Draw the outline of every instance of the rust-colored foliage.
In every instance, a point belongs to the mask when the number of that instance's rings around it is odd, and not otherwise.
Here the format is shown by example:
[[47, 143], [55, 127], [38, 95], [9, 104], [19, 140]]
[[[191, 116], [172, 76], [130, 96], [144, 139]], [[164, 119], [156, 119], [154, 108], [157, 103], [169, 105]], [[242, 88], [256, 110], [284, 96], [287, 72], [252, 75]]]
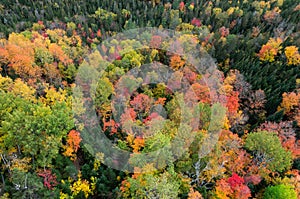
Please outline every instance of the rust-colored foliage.
[[291, 184], [293, 184], [295, 188], [296, 193], [297, 191], [298, 199], [299, 199], [300, 195], [300, 171], [298, 169], [294, 169], [287, 172], [288, 175], [291, 175], [290, 179], [289, 179]]
[[276, 7], [272, 10], [270, 10], [266, 11], [266, 12], [263, 17], [264, 19], [265, 20], [270, 23], [273, 23], [280, 14], [281, 10], [277, 7]]
[[246, 175], [247, 171], [246, 172], [248, 164], [252, 163], [251, 162], [250, 154], [249, 154], [244, 150], [240, 149], [235, 151], [229, 151], [228, 155], [227, 153], [228, 159], [229, 160], [226, 165], [226, 166], [228, 169], [228, 170], [241, 173], [241, 174]]
[[154, 112], [150, 114], [143, 122], [146, 124], [152, 120], [153, 119], [157, 118], [159, 115], [158, 113]]
[[201, 19], [193, 18], [191, 22], [191, 24], [195, 26], [200, 27], [202, 24], [200, 20]]
[[292, 10], [297, 11], [299, 11], [300, 9], [300, 4], [299, 4]]
[[97, 37], [99, 37], [99, 39], [102, 35], [101, 30], [99, 28], [97, 32]]
[[233, 192], [230, 186], [226, 181], [225, 179], [222, 179], [218, 181], [216, 185], [216, 195], [218, 198], [225, 199], [230, 199], [230, 197], [229, 196], [233, 194]]
[[185, 9], [185, 4], [182, 0], [179, 5], [179, 9], [180, 11], [184, 11]]
[[189, 82], [190, 83], [192, 84], [193, 82], [194, 84], [197, 79], [197, 74], [190, 69], [189, 67], [185, 67], [183, 70], [184, 76]]
[[228, 118], [230, 122], [233, 131], [236, 131], [233, 129], [239, 129], [241, 132], [241, 128], [245, 128], [245, 124], [249, 117], [264, 119], [266, 112], [264, 108], [266, 102], [266, 98], [265, 94], [263, 90], [255, 90], [257, 91], [251, 89], [251, 85], [245, 81], [243, 76], [236, 70], [230, 70], [225, 79], [220, 91], [222, 94], [226, 95], [226, 103], [222, 103], [229, 109], [228, 114]]
[[225, 163], [224, 165], [229, 171], [237, 173], [243, 176], [247, 174], [247, 166], [251, 163], [250, 154], [248, 154], [245, 150], [241, 149], [243, 142], [241, 138], [239, 138], [237, 134], [235, 134], [228, 130], [222, 130], [220, 135], [219, 144], [222, 148], [222, 154], [220, 158], [221, 161]]
[[173, 92], [178, 89], [181, 89], [182, 85], [181, 86], [182, 82], [183, 74], [181, 71], [175, 71], [174, 73], [168, 81], [167, 88], [169, 89], [166, 91], [170, 91], [169, 90]]
[[258, 174], [254, 174], [249, 176], [244, 177], [245, 182], [246, 184], [250, 183], [254, 185], [256, 185], [260, 183], [262, 179], [261, 176], [258, 175]]
[[239, 94], [240, 90], [235, 86], [237, 82], [237, 75], [240, 75], [233, 70], [229, 72], [228, 76], [224, 79], [224, 83], [221, 89], [221, 91], [225, 96], [226, 94], [226, 107], [227, 107], [230, 119], [235, 117], [239, 108], [240, 104], [239, 103]]
[[155, 105], [156, 104], [164, 105], [166, 100], [166, 98], [159, 98], [155, 101]]
[[136, 115], [136, 113], [133, 108], [129, 108], [125, 110], [125, 111], [121, 116], [121, 123], [123, 126], [125, 122], [128, 121], [135, 121]]
[[134, 133], [134, 128], [136, 120], [137, 114], [134, 110], [133, 108], [126, 108], [124, 112], [121, 116], [120, 121], [121, 128], [123, 132], [127, 133], [128, 135], [132, 136], [136, 133]]
[[121, 187], [120, 188], [121, 192], [123, 192], [124, 193], [129, 191], [131, 185], [130, 182], [126, 181], [128, 180], [123, 180], [121, 183]]
[[52, 64], [45, 63], [47, 64], [44, 65], [43, 72], [47, 77], [47, 80], [51, 83], [55, 83], [55, 81], [59, 80], [59, 77], [61, 77], [60, 71], [59, 71], [56, 63]]

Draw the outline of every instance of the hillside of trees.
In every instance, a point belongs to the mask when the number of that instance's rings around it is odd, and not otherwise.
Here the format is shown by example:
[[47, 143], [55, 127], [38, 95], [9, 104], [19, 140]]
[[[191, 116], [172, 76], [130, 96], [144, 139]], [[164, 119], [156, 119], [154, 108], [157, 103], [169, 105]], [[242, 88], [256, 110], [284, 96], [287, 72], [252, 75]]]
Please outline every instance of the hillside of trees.
[[43, 198], [78, 199], [85, 198], [155, 198], [170, 199], [180, 198], [193, 199], [209, 198], [217, 199], [300, 199], [300, 0], [230, 0], [226, 1], [218, 0], [124, 0], [120, 1], [98, 0], [39, 0], [1, 0], [0, 6], [0, 199], [15, 198]]

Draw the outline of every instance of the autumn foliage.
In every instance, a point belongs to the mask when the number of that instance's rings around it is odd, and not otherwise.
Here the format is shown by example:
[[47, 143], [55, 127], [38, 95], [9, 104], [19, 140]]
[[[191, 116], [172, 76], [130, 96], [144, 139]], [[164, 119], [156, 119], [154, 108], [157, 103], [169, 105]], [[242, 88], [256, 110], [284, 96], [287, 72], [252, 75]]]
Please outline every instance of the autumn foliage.
[[170, 64], [171, 67], [176, 70], [182, 67], [183, 67], [183, 66], [185, 63], [185, 61], [181, 59], [182, 58], [178, 55], [175, 55], [171, 57]]
[[5, 42], [4, 46], [0, 46], [0, 61], [3, 63], [8, 65], [10, 70], [21, 76], [22, 78], [26, 78], [26, 79], [38, 76], [41, 74], [39, 70], [36, 66], [35, 68], [34, 60], [35, 62], [34, 55], [34, 44], [27, 38], [23, 35], [22, 35], [15, 33], [11, 34], [7, 42]]
[[[297, 1], [272, 0], [258, 1], [199, 1], [125, 0], [121, 1], [101, 0], [80, 1], [72, 0], [65, 1], [53, 0], [46, 5], [41, 1], [24, 0], [20, 1], [2, 0], [0, 4], [0, 45], [0, 165], [1, 171], [0, 198], [58, 198], [62, 199], [95, 198], [151, 198], [176, 199], [180, 198], [197, 199], [207, 198], [224, 199], [269, 198], [296, 199], [300, 194], [300, 142], [299, 138], [300, 116], [300, 89], [299, 16], [300, 6]], [[99, 128], [92, 132], [86, 131], [90, 126]], [[112, 153], [115, 148], [122, 153]]]
[[76, 153], [78, 150], [80, 146], [80, 143], [82, 139], [79, 132], [74, 130], [71, 130], [68, 135], [67, 138], [67, 142], [65, 146], [64, 145], [65, 150], [64, 155], [70, 157], [74, 160], [76, 157]]
[[47, 188], [52, 190], [57, 184], [58, 186], [58, 183], [56, 179], [56, 175], [51, 172], [51, 170], [43, 170], [45, 171], [41, 171], [37, 174], [40, 176], [44, 178], [44, 186], [47, 187]]
[[282, 96], [282, 101], [280, 105], [277, 107], [278, 111], [283, 110], [284, 114], [291, 120], [297, 121], [298, 125], [300, 124], [300, 116], [299, 118], [300, 110], [300, 94], [297, 92], [292, 92], [288, 93], [283, 93]]
[[259, 51], [258, 55], [261, 61], [264, 61], [271, 62], [275, 61], [275, 57], [276, 57], [279, 51], [282, 47], [281, 48], [282, 41], [283, 43], [282, 39], [278, 38], [271, 38], [266, 44], [262, 46], [261, 50]]
[[286, 47], [284, 52], [288, 62], [287, 64], [290, 65], [299, 65], [300, 63], [300, 55], [298, 49], [298, 47], [294, 46], [290, 46]]
[[232, 176], [226, 179], [222, 179], [217, 182], [216, 187], [216, 198], [228, 199], [231, 198], [248, 199], [250, 196], [251, 198], [251, 192], [248, 186], [245, 184], [244, 179], [239, 176], [235, 173], [233, 173]]

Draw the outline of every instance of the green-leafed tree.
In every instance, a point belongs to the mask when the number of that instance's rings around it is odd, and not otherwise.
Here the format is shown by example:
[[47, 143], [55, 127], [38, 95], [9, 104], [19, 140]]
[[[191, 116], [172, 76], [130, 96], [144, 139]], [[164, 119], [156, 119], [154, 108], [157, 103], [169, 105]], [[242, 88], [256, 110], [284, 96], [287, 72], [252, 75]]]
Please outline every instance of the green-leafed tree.
[[271, 186], [267, 187], [264, 193], [263, 198], [264, 199], [274, 199], [272, 198], [281, 199], [297, 199], [297, 193], [295, 191], [293, 186], [289, 185], [279, 184], [281, 185]]
[[269, 169], [272, 171], [276, 171], [281, 172], [286, 171], [286, 170], [291, 168], [292, 164], [292, 156], [290, 151], [286, 151], [282, 146], [279, 137], [274, 133], [267, 132], [265, 131], [260, 131], [262, 132], [257, 132], [249, 134], [246, 139], [245, 144], [245, 148], [250, 151], [251, 151], [254, 156], [255, 160], [256, 161], [260, 164], [264, 165]]

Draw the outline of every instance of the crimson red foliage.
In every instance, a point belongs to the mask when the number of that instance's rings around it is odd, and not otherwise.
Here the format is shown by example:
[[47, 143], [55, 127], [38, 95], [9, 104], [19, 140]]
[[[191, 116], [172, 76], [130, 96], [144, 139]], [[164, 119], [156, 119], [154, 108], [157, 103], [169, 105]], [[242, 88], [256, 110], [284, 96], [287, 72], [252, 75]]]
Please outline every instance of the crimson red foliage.
[[51, 170], [42, 170], [44, 171], [40, 171], [38, 174], [38, 176], [43, 177], [44, 179], [44, 186], [51, 190], [53, 190], [53, 188], [59, 183], [56, 180], [56, 175], [54, 174], [52, 174]]
[[201, 21], [199, 19], [195, 18], [193, 18], [191, 22], [191, 24], [196, 26], [199, 27], [202, 25]]
[[230, 177], [229, 177], [227, 181], [234, 190], [237, 186], [241, 186], [244, 182], [244, 179], [239, 176], [235, 173], [232, 173], [234, 174]]

